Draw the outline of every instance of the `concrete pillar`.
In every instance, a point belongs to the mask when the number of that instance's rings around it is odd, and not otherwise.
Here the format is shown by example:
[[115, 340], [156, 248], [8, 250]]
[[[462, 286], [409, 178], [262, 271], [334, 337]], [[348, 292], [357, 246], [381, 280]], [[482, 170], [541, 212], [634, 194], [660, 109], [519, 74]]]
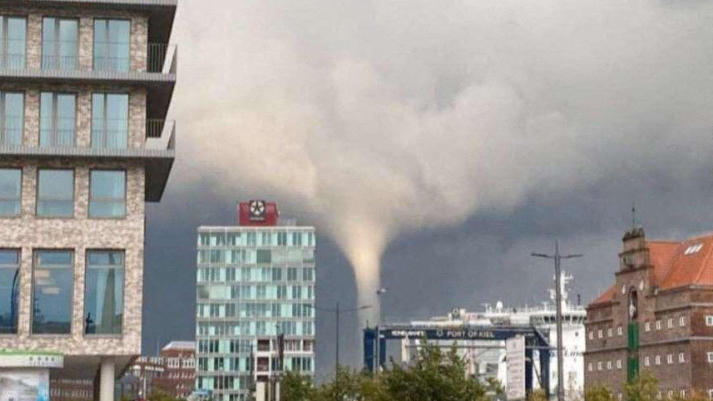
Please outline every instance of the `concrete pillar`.
[[113, 358], [106, 358], [101, 360], [99, 387], [99, 401], [114, 401], [115, 372], [115, 364]]

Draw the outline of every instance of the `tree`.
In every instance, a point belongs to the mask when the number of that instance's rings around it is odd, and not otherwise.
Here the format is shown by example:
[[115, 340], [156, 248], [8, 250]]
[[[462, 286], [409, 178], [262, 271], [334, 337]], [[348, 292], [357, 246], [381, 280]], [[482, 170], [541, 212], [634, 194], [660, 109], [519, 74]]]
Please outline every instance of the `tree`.
[[585, 401], [615, 401], [615, 398], [611, 391], [605, 386], [594, 386], [588, 387], [585, 391]]
[[340, 367], [334, 380], [313, 388], [309, 384], [308, 380], [295, 374], [286, 374], [282, 383], [284, 401], [457, 401], [491, 401], [491, 395], [502, 395], [502, 388], [496, 380], [490, 380], [485, 386], [476, 379], [466, 374], [465, 363], [458, 355], [455, 347], [446, 353], [434, 345], [425, 345], [420, 349], [418, 357], [412, 365], [404, 367], [391, 361], [391, 367], [375, 377], [368, 372], [359, 372]]
[[445, 353], [438, 347], [430, 345], [425, 345], [420, 350], [415, 364], [407, 369], [393, 363], [391, 371], [384, 375], [384, 385], [387, 393], [393, 400], [416, 401], [478, 401], [488, 399], [485, 388], [478, 380], [467, 376], [464, 361], [459, 357], [455, 348]]
[[656, 378], [648, 372], [644, 372], [639, 375], [633, 380], [625, 385], [625, 394], [627, 401], [656, 401], [657, 397], [658, 387]]
[[159, 390], [153, 390], [149, 396], [148, 395], [147, 401], [185, 401], [181, 398], [177, 398], [163, 391]]
[[310, 401], [314, 399], [315, 395], [315, 390], [309, 377], [293, 372], [288, 372], [282, 377], [281, 386], [282, 392], [281, 396], [284, 401]]

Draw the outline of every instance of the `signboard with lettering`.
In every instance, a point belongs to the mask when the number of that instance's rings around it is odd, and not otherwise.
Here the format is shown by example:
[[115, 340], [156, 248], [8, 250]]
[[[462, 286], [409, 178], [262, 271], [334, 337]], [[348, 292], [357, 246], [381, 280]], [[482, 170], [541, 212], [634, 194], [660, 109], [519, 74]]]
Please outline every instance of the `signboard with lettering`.
[[63, 355], [58, 353], [44, 352], [21, 351], [5, 350], [0, 350], [0, 368], [63, 368]]
[[508, 400], [518, 400], [526, 398], [525, 383], [525, 337], [521, 336], [517, 336], [506, 340], [506, 353], [507, 375], [506, 395]]
[[[497, 328], [479, 327], [459, 327], [457, 328], [414, 329], [408, 328], [393, 328], [381, 329], [380, 334], [387, 339], [420, 338], [425, 338], [435, 340], [505, 340], [513, 336], [513, 329], [503, 330]], [[523, 331], [523, 336], [530, 336], [532, 332]]]

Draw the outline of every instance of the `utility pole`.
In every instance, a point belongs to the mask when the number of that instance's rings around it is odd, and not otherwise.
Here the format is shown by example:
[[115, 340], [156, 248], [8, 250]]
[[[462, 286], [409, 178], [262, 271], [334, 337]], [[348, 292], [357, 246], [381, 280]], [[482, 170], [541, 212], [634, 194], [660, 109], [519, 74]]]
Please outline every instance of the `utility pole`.
[[380, 361], [380, 355], [381, 351], [380, 346], [380, 337], [381, 315], [381, 296], [387, 292], [387, 289], [382, 287], [377, 290], [376, 293], [379, 304], [378, 315], [378, 319], [376, 329], [375, 354], [375, 366], [374, 373], [375, 377], [378, 377], [381, 368]]
[[337, 301], [335, 311], [336, 327], [335, 350], [335, 392], [338, 400], [339, 388], [339, 381], [338, 374], [340, 359], [340, 347], [339, 340], [340, 334], [339, 330], [340, 324], [340, 305]]
[[338, 373], [340, 362], [340, 351], [339, 353], [340, 345], [340, 314], [343, 312], [355, 312], [371, 308], [371, 305], [365, 305], [350, 309], [342, 310], [338, 301], [335, 309], [319, 308], [310, 304], [304, 304], [309, 308], [320, 311], [335, 313], [336, 324], [335, 353], [335, 399], [339, 401], [339, 382]]
[[555, 251], [554, 255], [538, 253], [532, 253], [531, 256], [545, 258], [554, 260], [555, 274], [555, 288], [556, 316], [557, 348], [557, 375], [558, 379], [557, 390], [557, 401], [564, 401], [564, 378], [563, 365], [562, 324], [562, 299], [561, 276], [561, 260], [581, 257], [584, 255], [578, 254], [561, 255], [559, 252], [559, 246], [557, 241], [555, 241]]

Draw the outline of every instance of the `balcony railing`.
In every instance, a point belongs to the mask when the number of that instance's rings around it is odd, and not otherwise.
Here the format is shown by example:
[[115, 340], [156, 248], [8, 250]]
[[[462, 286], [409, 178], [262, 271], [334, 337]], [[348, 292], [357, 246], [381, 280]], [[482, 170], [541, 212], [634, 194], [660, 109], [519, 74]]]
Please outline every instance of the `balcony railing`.
[[24, 53], [6, 53], [4, 54], [0, 53], [0, 69], [9, 70], [22, 70], [26, 69], [26, 57]]
[[161, 137], [167, 122], [169, 123], [171, 122], [161, 119], [147, 119], [146, 124], [146, 138], [156, 138]]
[[43, 55], [41, 59], [41, 66], [43, 70], [50, 70], [71, 71], [78, 70], [79, 66], [78, 57], [75, 55], [69, 56]]
[[[175, 59], [177, 52], [177, 46], [163, 43], [148, 43], [146, 50], [146, 64], [137, 69], [129, 55], [117, 56], [113, 53], [109, 54], [93, 54], [86, 63], [82, 62], [77, 54], [64, 55], [48, 54], [43, 54], [39, 57], [39, 61], [33, 61], [32, 57], [28, 56], [26, 49], [8, 49], [3, 52], [0, 42], [0, 70], [11, 71], [26, 71], [33, 70], [56, 71], [82, 71], [89, 70], [99, 72], [138, 72], [143, 71], [151, 73], [172, 74], [176, 72], [176, 64]], [[171, 63], [167, 66], [167, 58]]]
[[149, 119], [147, 122], [147, 128], [145, 148], [149, 150], [155, 149], [166, 150], [175, 150], [175, 138], [176, 124], [174, 120], [167, 120]]

